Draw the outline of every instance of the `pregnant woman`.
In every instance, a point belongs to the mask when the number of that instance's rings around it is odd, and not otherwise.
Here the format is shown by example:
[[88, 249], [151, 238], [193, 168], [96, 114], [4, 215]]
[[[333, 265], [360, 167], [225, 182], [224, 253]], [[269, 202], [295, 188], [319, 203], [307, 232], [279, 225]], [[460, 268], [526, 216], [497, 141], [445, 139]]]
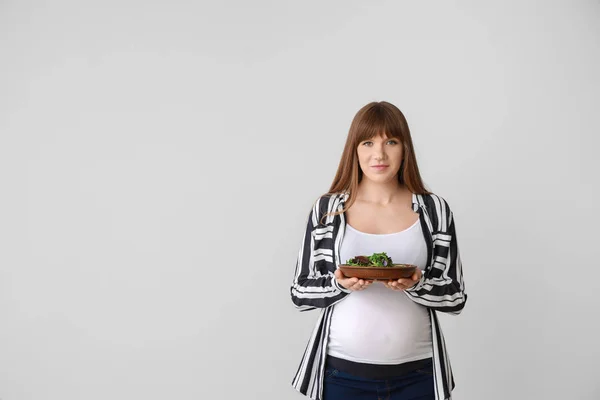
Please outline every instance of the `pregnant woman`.
[[[400, 109], [387, 102], [372, 102], [359, 110], [352, 122], [336, 175], [328, 193], [319, 197], [312, 207], [297, 262], [291, 290], [292, 301], [300, 311], [320, 309], [320, 314], [292, 383], [299, 392], [315, 400], [448, 400], [455, 385], [445, 342], [436, 312], [459, 314], [467, 301], [453, 215], [447, 202], [440, 196], [426, 190], [420, 176], [408, 124]], [[418, 267], [412, 277], [392, 281], [376, 282], [344, 276], [337, 267], [357, 255], [368, 255], [384, 252], [396, 263], [414, 264]]]

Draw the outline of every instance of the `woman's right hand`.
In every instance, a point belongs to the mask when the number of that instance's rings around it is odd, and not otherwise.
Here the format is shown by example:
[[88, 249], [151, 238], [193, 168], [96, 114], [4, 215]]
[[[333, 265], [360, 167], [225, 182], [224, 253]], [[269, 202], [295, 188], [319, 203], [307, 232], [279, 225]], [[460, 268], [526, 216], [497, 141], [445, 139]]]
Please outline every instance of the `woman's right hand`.
[[340, 269], [336, 269], [334, 275], [338, 283], [345, 288], [349, 290], [356, 291], [363, 290], [372, 284], [374, 280], [367, 280], [359, 279], [355, 277], [349, 278], [345, 277]]

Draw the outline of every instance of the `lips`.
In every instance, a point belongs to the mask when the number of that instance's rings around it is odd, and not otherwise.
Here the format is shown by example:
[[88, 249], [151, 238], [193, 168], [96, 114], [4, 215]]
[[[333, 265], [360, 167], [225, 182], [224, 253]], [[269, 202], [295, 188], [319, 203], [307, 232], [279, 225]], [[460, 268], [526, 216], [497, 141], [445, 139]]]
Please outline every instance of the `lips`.
[[375, 171], [379, 172], [383, 172], [387, 170], [388, 166], [386, 165], [380, 165], [378, 166], [372, 166], [372, 169]]

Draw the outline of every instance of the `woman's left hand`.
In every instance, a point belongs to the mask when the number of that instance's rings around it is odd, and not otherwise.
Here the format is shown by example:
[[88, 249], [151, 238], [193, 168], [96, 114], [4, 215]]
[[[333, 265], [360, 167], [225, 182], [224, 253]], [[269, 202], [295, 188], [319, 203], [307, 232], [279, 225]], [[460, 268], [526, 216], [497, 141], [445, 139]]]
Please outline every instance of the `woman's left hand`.
[[416, 268], [415, 272], [413, 274], [410, 278], [401, 278], [397, 280], [391, 280], [383, 282], [385, 286], [391, 289], [396, 290], [404, 290], [413, 287], [420, 279], [422, 275], [422, 272], [420, 268]]

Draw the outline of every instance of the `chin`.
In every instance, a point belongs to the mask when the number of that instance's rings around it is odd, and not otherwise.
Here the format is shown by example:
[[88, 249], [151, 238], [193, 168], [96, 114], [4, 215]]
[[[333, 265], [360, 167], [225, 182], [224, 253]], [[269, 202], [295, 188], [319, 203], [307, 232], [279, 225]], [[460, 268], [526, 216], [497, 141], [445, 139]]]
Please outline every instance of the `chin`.
[[390, 181], [392, 181], [398, 178], [394, 175], [378, 175], [374, 176], [367, 176], [369, 180], [376, 182], [379, 182], [384, 183]]

